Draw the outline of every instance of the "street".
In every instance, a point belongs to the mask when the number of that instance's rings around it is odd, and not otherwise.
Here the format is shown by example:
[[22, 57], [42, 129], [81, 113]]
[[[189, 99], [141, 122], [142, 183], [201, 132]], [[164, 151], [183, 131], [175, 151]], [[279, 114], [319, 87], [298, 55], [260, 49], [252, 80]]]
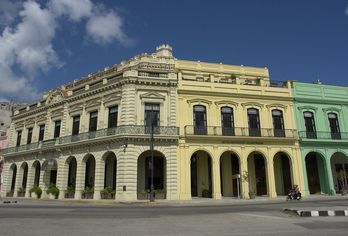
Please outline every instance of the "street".
[[28, 201], [6, 204], [0, 203], [0, 235], [48, 235], [52, 236], [57, 235], [295, 235], [347, 235], [348, 225], [348, 217], [300, 217], [283, 212], [283, 208], [290, 207], [334, 207], [341, 206], [348, 209], [348, 201], [344, 199], [324, 200], [282, 202], [248, 202], [237, 204], [224, 204], [192, 205], [169, 204], [163, 203], [151, 205], [145, 203], [125, 204], [96, 204], [75, 202], [53, 201]]

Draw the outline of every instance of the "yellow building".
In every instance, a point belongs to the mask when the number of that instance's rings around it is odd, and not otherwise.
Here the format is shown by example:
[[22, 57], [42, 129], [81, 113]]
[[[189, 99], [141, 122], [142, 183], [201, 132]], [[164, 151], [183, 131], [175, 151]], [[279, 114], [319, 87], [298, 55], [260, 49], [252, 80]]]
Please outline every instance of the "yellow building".
[[[248, 198], [256, 195], [274, 197], [287, 194], [288, 190], [293, 184], [297, 184], [302, 189], [304, 185], [298, 139], [296, 133], [294, 117], [294, 105], [290, 82], [274, 82], [270, 80], [267, 68], [260, 68], [188, 61], [176, 60], [175, 67], [178, 74], [178, 119], [180, 130], [178, 153], [178, 173], [179, 199], [190, 199], [195, 196], [202, 197], [209, 197], [216, 198], [238, 196], [239, 188], [241, 198]], [[236, 187], [240, 184], [240, 188]]]

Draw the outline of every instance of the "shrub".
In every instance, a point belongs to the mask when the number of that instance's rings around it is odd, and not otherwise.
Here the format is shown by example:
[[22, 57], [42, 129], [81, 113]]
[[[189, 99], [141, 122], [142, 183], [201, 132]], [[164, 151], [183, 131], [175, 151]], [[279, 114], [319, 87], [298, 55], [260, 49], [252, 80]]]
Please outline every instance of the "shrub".
[[75, 187], [71, 186], [68, 186], [66, 191], [64, 192], [66, 193], [70, 193], [71, 194], [75, 193]]
[[54, 185], [50, 185], [46, 191], [47, 194], [52, 194], [57, 198], [59, 194], [59, 189]]
[[40, 199], [42, 192], [42, 191], [40, 187], [36, 186], [34, 186], [34, 187], [30, 189], [30, 193], [35, 192], [33, 193], [37, 194], [37, 195]]
[[102, 190], [99, 192], [102, 194], [106, 194], [110, 193], [114, 194], [115, 192], [115, 190], [111, 187], [107, 186], [109, 187], [106, 187]]
[[94, 193], [94, 188], [92, 187], [86, 187], [83, 191], [82, 189], [82, 193], [86, 194], [89, 193]]
[[18, 190], [18, 193], [25, 193], [26, 189], [22, 187], [21, 186]]

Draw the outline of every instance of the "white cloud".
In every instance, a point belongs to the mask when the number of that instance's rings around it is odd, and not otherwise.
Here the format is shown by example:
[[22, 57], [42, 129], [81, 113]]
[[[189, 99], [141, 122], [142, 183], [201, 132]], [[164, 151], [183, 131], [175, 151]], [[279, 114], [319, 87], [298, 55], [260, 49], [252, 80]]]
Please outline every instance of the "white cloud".
[[345, 10], [345, 14], [348, 15], [348, 5]]
[[52, 12], [57, 16], [68, 16], [71, 20], [75, 21], [79, 21], [82, 18], [91, 16], [92, 14], [93, 3], [89, 0], [73, 0], [75, 1], [69, 0], [51, 0], [49, 4], [49, 7]]
[[21, 6], [21, 2], [17, 0], [11, 0], [13, 1], [7, 0], [0, 0], [0, 25], [4, 25], [11, 24], [14, 20], [17, 15], [19, 10]]
[[116, 12], [111, 11], [106, 14], [102, 15], [95, 15], [91, 17], [88, 21], [86, 25], [86, 29], [88, 34], [95, 42], [104, 44], [112, 42], [115, 39], [124, 44], [127, 43], [127, 38], [122, 29], [122, 20]]
[[[56, 30], [62, 20], [68, 19], [75, 23], [80, 23], [84, 18], [87, 22], [86, 27], [86, 33], [94, 42], [103, 44], [110, 43], [116, 40], [124, 44], [130, 41], [122, 29], [122, 18], [113, 10], [106, 11], [104, 5], [96, 5], [90, 0], [49, 0], [45, 7], [39, 4], [40, 1], [29, 0], [24, 2], [4, 0], [0, 0], [0, 14], [7, 19], [6, 26], [0, 36], [0, 91], [1, 97], [13, 99], [18, 99], [23, 101], [36, 99], [40, 96], [35, 85], [35, 76], [41, 72], [47, 72], [52, 68], [58, 68], [63, 65], [58, 56], [54, 48], [53, 41], [56, 35]], [[17, 17], [19, 22], [13, 26], [8, 25]], [[6, 8], [9, 12], [8, 15], [1, 14]]]

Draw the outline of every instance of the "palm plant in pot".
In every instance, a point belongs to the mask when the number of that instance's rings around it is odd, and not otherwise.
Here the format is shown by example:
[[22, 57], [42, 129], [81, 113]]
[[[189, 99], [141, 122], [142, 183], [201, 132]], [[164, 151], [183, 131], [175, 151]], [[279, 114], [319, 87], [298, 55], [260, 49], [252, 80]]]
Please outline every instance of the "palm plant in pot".
[[345, 171], [343, 170], [339, 170], [341, 171], [337, 171], [336, 174], [337, 179], [341, 187], [341, 194], [343, 195], [347, 195], [348, 186], [347, 181], [347, 175]]
[[32, 197], [38, 199], [41, 197], [42, 191], [40, 187], [38, 186], [33, 186], [35, 187], [31, 188], [29, 192], [30, 192], [31, 196]]
[[108, 186], [106, 187], [102, 190], [100, 192], [102, 200], [103, 199], [114, 199], [115, 197], [115, 190], [111, 187]]
[[50, 200], [51, 199], [57, 199], [59, 194], [59, 189], [54, 185], [52, 184], [47, 188], [46, 192], [48, 195]]
[[73, 186], [68, 186], [66, 191], [65, 189], [65, 198], [74, 198], [75, 194], [75, 187]]
[[24, 197], [25, 195], [25, 193], [26, 189], [22, 187], [20, 187], [17, 192], [17, 196], [20, 197]]

